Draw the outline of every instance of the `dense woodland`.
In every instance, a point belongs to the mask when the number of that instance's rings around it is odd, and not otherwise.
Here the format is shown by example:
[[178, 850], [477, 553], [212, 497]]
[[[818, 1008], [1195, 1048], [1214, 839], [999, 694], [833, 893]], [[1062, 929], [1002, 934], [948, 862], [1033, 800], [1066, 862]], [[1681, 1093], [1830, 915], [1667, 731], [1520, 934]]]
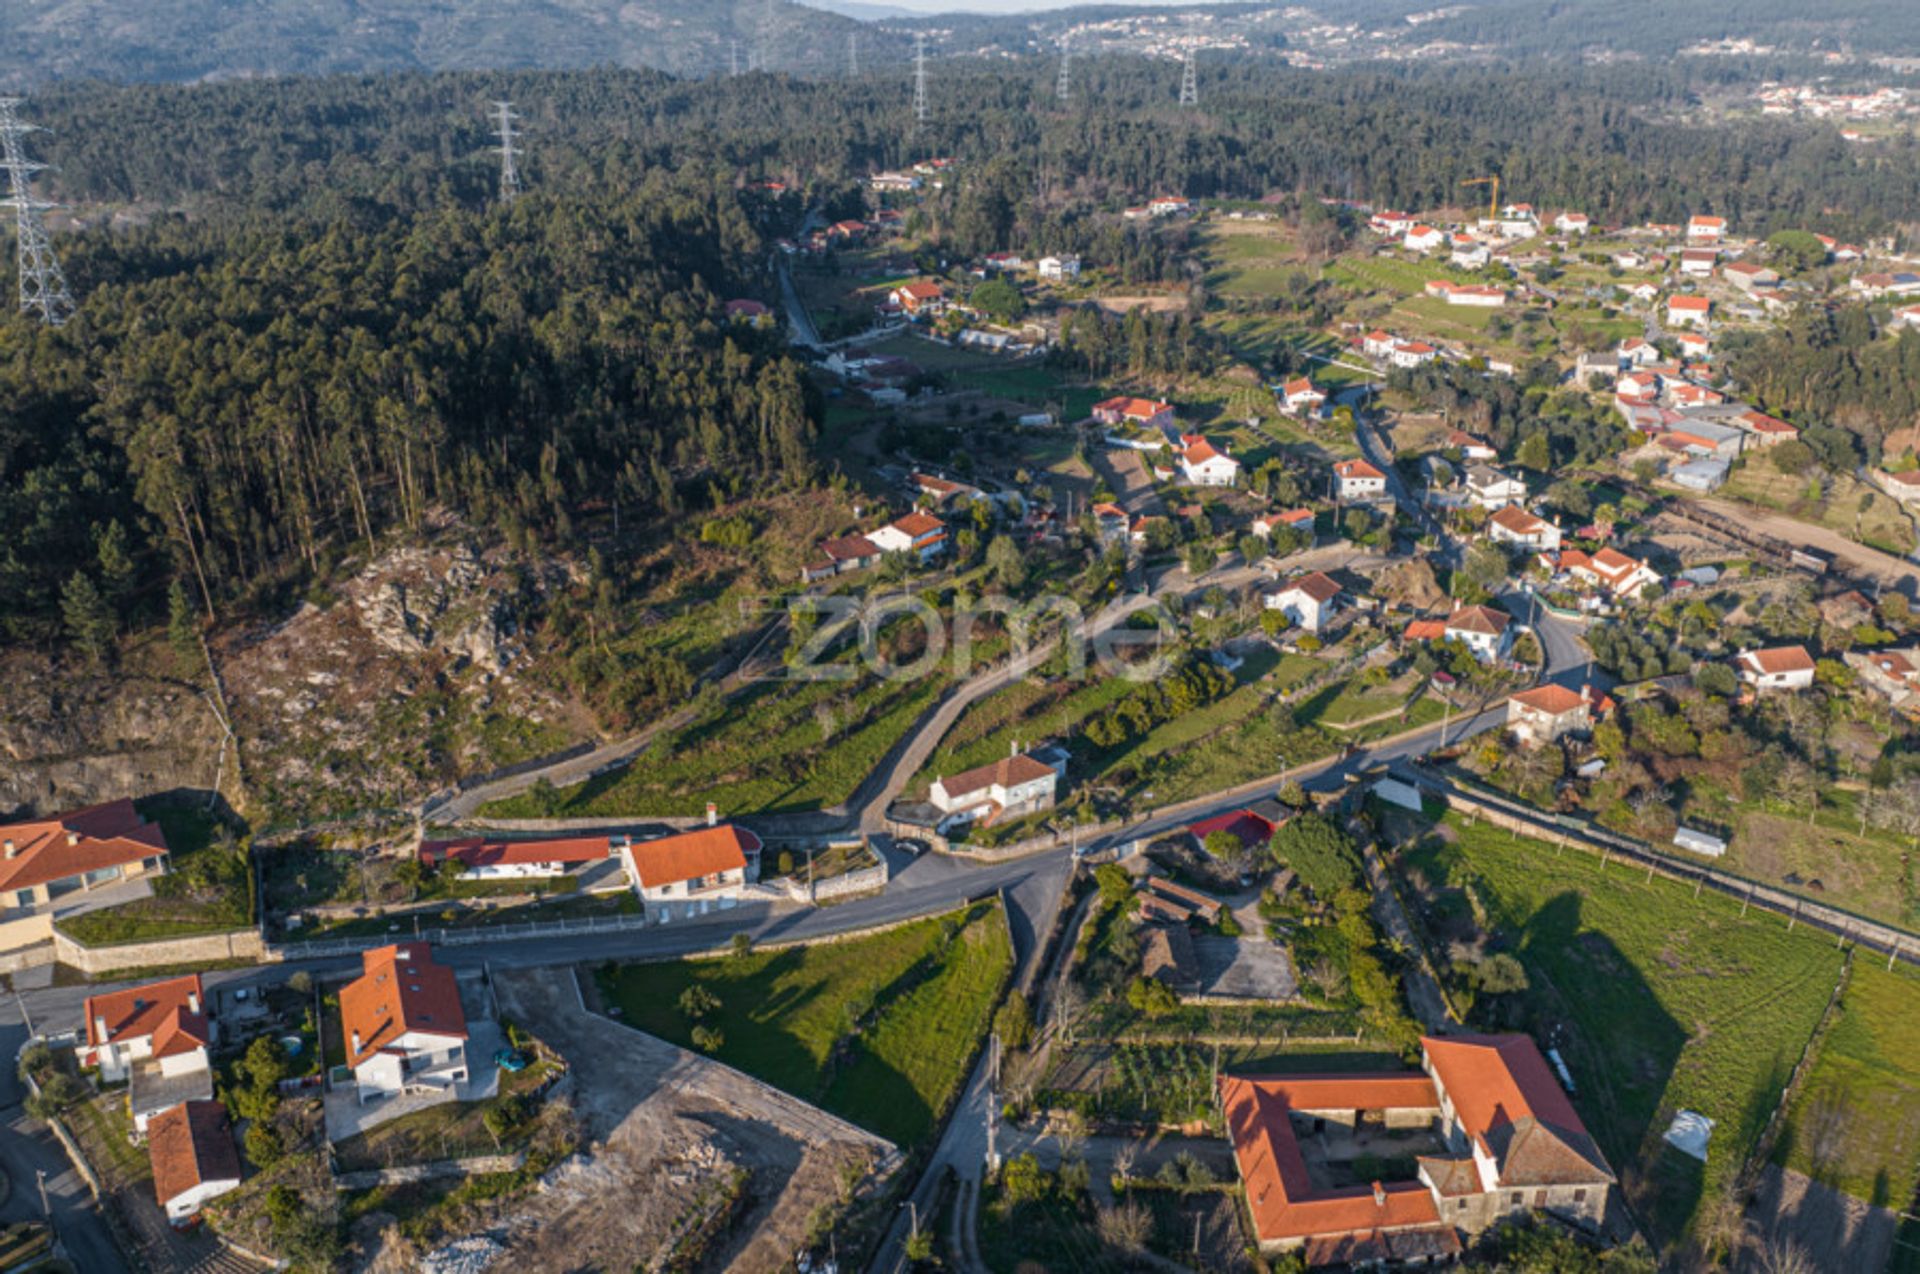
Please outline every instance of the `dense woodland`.
[[[1830, 127], [1780, 122], [1714, 129], [1658, 122], [1689, 98], [1687, 81], [1663, 68], [1366, 69], [1326, 75], [1229, 64], [1209, 69], [1204, 111], [1176, 110], [1167, 66], [1118, 57], [1088, 61], [1078, 102], [1055, 110], [1045, 66], [942, 66], [932, 123], [915, 132], [896, 75], [814, 82], [757, 74], [713, 83], [616, 70], [277, 80], [200, 86], [60, 87], [32, 100], [50, 193], [72, 204], [83, 225], [58, 237], [83, 309], [61, 332], [0, 320], [0, 573], [9, 639], [48, 640], [96, 603], [157, 609], [171, 575], [207, 610], [325, 574], [341, 552], [442, 507], [507, 536], [569, 544], [581, 513], [618, 504], [635, 526], [742, 482], [807, 482], [816, 411], [777, 336], [723, 324], [725, 298], [768, 290], [767, 242], [800, 223], [803, 198], [752, 193], [748, 178], [778, 175], [850, 210], [864, 173], [940, 152], [959, 157], [961, 178], [915, 213], [953, 250], [1085, 250], [1136, 282], [1171, 281], [1190, 268], [1176, 230], [1150, 235], [1111, 215], [1143, 194], [1344, 196], [1418, 208], [1453, 198], [1463, 177], [1498, 169], [1516, 196], [1620, 220], [1722, 211], [1742, 230], [1812, 226], [1857, 235], [1899, 233], [1920, 202], [1920, 155], [1910, 143], [1850, 149]], [[1911, 416], [1917, 342], [1868, 349], [1846, 325], [1793, 330], [1791, 357], [1755, 354], [1751, 373], [1763, 400], [1787, 412], [1856, 395], [1889, 421]], [[1060, 357], [1090, 372], [1175, 374], [1209, 367], [1214, 357], [1188, 315], [1075, 321]], [[1595, 422], [1517, 395], [1479, 405], [1496, 437], [1546, 428], [1557, 463], [1583, 461]], [[530, 195], [509, 210], [494, 209], [485, 103], [503, 95], [520, 103]], [[1445, 394], [1485, 397], [1465, 382]]]

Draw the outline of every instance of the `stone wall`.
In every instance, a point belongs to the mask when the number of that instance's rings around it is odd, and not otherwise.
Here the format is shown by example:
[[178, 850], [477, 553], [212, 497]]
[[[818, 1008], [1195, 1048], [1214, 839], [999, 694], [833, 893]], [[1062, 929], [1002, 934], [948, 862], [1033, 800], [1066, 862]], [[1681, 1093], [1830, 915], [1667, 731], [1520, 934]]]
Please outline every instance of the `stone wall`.
[[251, 929], [212, 934], [101, 946], [85, 946], [55, 929], [53, 937], [54, 959], [90, 975], [142, 968], [184, 965], [204, 965], [236, 960], [265, 961], [273, 958], [257, 930]]

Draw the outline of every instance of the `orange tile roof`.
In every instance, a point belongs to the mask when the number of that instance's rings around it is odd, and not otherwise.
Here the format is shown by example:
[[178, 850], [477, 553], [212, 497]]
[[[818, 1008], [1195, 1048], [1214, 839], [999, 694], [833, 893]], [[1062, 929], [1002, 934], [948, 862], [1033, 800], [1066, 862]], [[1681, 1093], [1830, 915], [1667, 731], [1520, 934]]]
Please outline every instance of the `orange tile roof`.
[[1477, 605], [1462, 608], [1454, 612], [1445, 623], [1445, 632], [1459, 631], [1498, 636], [1505, 632], [1511, 622], [1511, 617], [1505, 613], [1483, 605]]
[[757, 854], [763, 846], [760, 838], [750, 830], [732, 823], [698, 828], [648, 841], [634, 843], [629, 850], [641, 887], [649, 889], [732, 871], [744, 871], [748, 853]]
[[[84, 1008], [88, 1047], [153, 1036], [157, 1047], [163, 1027], [171, 1044], [179, 1031], [196, 1040], [196, 1046], [206, 1044], [210, 1034], [206, 1023], [204, 994], [201, 976], [196, 973], [86, 998]], [[105, 1030], [99, 1028], [104, 1018]]]
[[1815, 661], [1803, 646], [1794, 646], [1761, 649], [1742, 652], [1739, 657], [1740, 662], [1756, 672], [1767, 675], [1811, 671], [1815, 669]]
[[1404, 634], [1404, 639], [1412, 641], [1444, 640], [1446, 626], [1445, 620], [1416, 620], [1409, 623]]
[[147, 1133], [155, 1192], [161, 1206], [208, 1182], [231, 1181], [238, 1183], [242, 1175], [236, 1149], [223, 1105], [216, 1101], [197, 1100], [184, 1102], [161, 1111], [149, 1120]]
[[903, 285], [895, 290], [911, 300], [920, 301], [938, 299], [944, 294], [939, 284], [930, 282], [920, 281]]
[[1342, 478], [1384, 478], [1384, 473], [1363, 459], [1350, 459], [1338, 463], [1334, 467], [1335, 474]]
[[603, 836], [515, 841], [488, 840], [478, 837], [437, 841], [422, 841], [417, 852], [420, 863], [431, 866], [451, 858], [459, 861], [469, 868], [513, 864], [590, 862], [603, 860], [611, 856], [609, 837]]
[[1509, 1176], [1507, 1158], [1522, 1133], [1530, 1140], [1534, 1125], [1549, 1130], [1563, 1146], [1589, 1159], [1596, 1179], [1612, 1177], [1574, 1108], [1531, 1038], [1524, 1035], [1467, 1035], [1422, 1038], [1433, 1078], [1450, 1099], [1463, 1132], [1502, 1165], [1502, 1184], [1520, 1179]]
[[1317, 393], [1311, 378], [1302, 376], [1285, 382], [1283, 392], [1289, 396], [1305, 393]]
[[1708, 310], [1711, 303], [1707, 297], [1676, 296], [1669, 299], [1669, 308], [1704, 312]]
[[1506, 505], [1490, 516], [1490, 521], [1516, 534], [1525, 535], [1536, 535], [1547, 529], [1549, 524], [1544, 520], [1514, 505]]
[[1095, 411], [1116, 411], [1130, 418], [1147, 419], [1171, 409], [1171, 404], [1164, 401], [1127, 396], [1117, 396], [1096, 404]]
[[140, 817], [129, 798], [59, 814], [49, 819], [24, 821], [0, 826], [0, 838], [7, 846], [0, 860], [0, 890], [19, 890], [110, 867], [128, 865], [169, 851], [160, 827]]
[[1184, 459], [1188, 464], [1199, 465], [1216, 458], [1223, 458], [1225, 454], [1215, 447], [1206, 439], [1202, 437], [1189, 444], [1184, 451]]
[[410, 1031], [466, 1039], [467, 1029], [454, 972], [432, 961], [430, 949], [423, 944], [392, 945], [363, 952], [363, 975], [341, 989], [339, 998], [349, 1066], [357, 1067]]
[[995, 785], [1009, 787], [1040, 779], [1055, 773], [1053, 769], [1028, 755], [1022, 754], [1009, 757], [939, 780], [949, 799], [957, 799], [977, 791], [983, 791]]
[[1282, 593], [1294, 591], [1302, 592], [1315, 601], [1323, 603], [1337, 597], [1342, 590], [1338, 583], [1323, 573], [1317, 571], [1291, 581], [1278, 591]]
[[905, 515], [890, 524], [903, 533], [915, 538], [945, 529], [945, 524], [941, 520], [926, 513], [917, 511]]
[[1549, 684], [1510, 696], [1512, 701], [1555, 717], [1580, 709], [1587, 702], [1578, 692], [1559, 685]]

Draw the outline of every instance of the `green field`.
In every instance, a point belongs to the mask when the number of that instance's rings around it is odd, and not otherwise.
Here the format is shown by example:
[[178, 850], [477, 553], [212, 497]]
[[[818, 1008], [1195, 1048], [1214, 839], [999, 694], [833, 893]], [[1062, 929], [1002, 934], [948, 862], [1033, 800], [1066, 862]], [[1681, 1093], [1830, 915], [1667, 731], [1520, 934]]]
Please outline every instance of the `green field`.
[[1904, 965], [1891, 971], [1871, 952], [1860, 952], [1834, 1024], [1795, 1103], [1777, 1158], [1792, 1168], [1876, 1206], [1908, 1210], [1920, 1185], [1920, 975]]
[[721, 1004], [702, 1020], [724, 1037], [715, 1057], [908, 1148], [926, 1140], [964, 1080], [965, 1069], [985, 1031], [1013, 958], [1007, 927], [996, 903], [982, 903], [946, 916], [918, 921], [868, 936], [749, 955], [620, 966], [597, 975], [601, 997], [634, 1027], [691, 1048], [694, 1023], [679, 1007], [688, 987], [705, 987]]
[[[1808, 1043], [1839, 975], [1841, 956], [1824, 936], [1755, 910], [1742, 917], [1739, 902], [1635, 872], [1617, 863], [1607, 869], [1598, 857], [1448, 818], [1445, 835], [1430, 835], [1404, 855], [1404, 868], [1441, 890], [1438, 909], [1465, 887], [1484, 909], [1497, 943], [1518, 956], [1530, 974], [1524, 1014], [1536, 1035], [1563, 1026], [1563, 1050], [1579, 1087], [1576, 1105], [1621, 1178], [1629, 1200], [1662, 1248], [1685, 1239], [1702, 1208], [1727, 1190], [1774, 1109], [1793, 1066]], [[1717, 1122], [1706, 1166], [1663, 1147], [1661, 1135], [1679, 1109], [1697, 1110]]]
[[1208, 269], [1207, 288], [1224, 297], [1264, 297], [1280, 292], [1291, 274], [1303, 273], [1310, 268], [1297, 259], [1295, 246], [1278, 223], [1222, 223], [1213, 223], [1204, 234], [1200, 256]]
[[1869, 546], [1904, 556], [1917, 546], [1913, 521], [1898, 502], [1847, 474], [1822, 474], [1816, 487], [1806, 475], [1797, 476], [1780, 472], [1765, 451], [1745, 458], [1729, 477], [1719, 494], [1788, 514], [1793, 518], [1824, 527]]

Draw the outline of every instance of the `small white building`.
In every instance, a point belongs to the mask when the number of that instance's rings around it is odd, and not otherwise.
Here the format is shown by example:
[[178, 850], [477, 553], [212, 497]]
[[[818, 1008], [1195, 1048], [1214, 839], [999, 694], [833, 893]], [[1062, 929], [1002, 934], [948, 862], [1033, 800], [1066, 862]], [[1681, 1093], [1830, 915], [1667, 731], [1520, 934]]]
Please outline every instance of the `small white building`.
[[1333, 469], [1336, 481], [1338, 499], [1349, 502], [1373, 502], [1384, 497], [1387, 479], [1384, 473], [1363, 459], [1356, 458], [1338, 462]]
[[1757, 649], [1740, 652], [1736, 660], [1736, 667], [1742, 681], [1761, 692], [1778, 690], [1795, 691], [1809, 688], [1813, 685], [1816, 668], [1815, 661], [1803, 646], [1796, 646]]
[[1015, 818], [1054, 807], [1060, 776], [1059, 771], [1032, 756], [1016, 752], [1007, 758], [949, 777], [937, 778], [930, 788], [930, 801], [943, 815], [938, 828], [943, 832], [951, 827], [970, 822], [990, 823], [1005, 818]]
[[1341, 589], [1337, 582], [1321, 572], [1312, 573], [1272, 588], [1262, 594], [1263, 609], [1284, 613], [1290, 622], [1312, 633], [1320, 633], [1337, 610]]
[[1593, 726], [1587, 696], [1562, 686], [1549, 684], [1511, 696], [1507, 703], [1506, 729], [1525, 745], [1534, 746], [1554, 742], [1566, 735], [1586, 732]]
[[453, 971], [434, 962], [425, 942], [411, 945], [392, 945], [362, 952], [363, 974], [340, 990], [339, 1001], [348, 1066], [354, 1071], [357, 1096], [361, 1103], [407, 1093], [454, 1096], [457, 1085], [469, 1078], [466, 1018]]
[[1284, 383], [1281, 393], [1283, 404], [1288, 412], [1297, 416], [1310, 416], [1319, 410], [1327, 401], [1327, 395], [1315, 387], [1310, 377], [1293, 378]]
[[1443, 633], [1445, 640], [1459, 640], [1482, 662], [1492, 662], [1505, 656], [1511, 645], [1511, 617], [1504, 612], [1484, 605], [1457, 608], [1445, 622]]
[[606, 860], [611, 854], [609, 839], [605, 835], [547, 840], [505, 841], [476, 837], [444, 841], [422, 841], [416, 854], [423, 868], [435, 870], [450, 860], [461, 865], [460, 879], [472, 880], [553, 878], [589, 863]]
[[1705, 328], [1709, 322], [1711, 314], [1711, 302], [1709, 298], [1689, 295], [1669, 297], [1666, 307], [1666, 321], [1669, 326], [1681, 327]]
[[1528, 512], [1517, 504], [1510, 504], [1496, 510], [1489, 519], [1487, 529], [1488, 538], [1497, 543], [1510, 544], [1537, 551], [1550, 551], [1559, 549], [1562, 539], [1560, 528], [1554, 523]]
[[718, 823], [714, 808], [709, 805], [707, 826], [646, 840], [615, 836], [614, 844], [641, 899], [651, 912], [660, 907], [662, 916], [671, 916], [670, 903], [681, 902], [699, 905], [739, 897], [747, 884], [758, 879], [762, 841], [753, 831], [737, 825]]
[[1402, 242], [1405, 248], [1412, 251], [1429, 252], [1441, 247], [1448, 241], [1446, 232], [1437, 228], [1421, 224], [1417, 224], [1407, 229]]
[[1557, 216], [1554, 224], [1557, 231], [1563, 234], [1585, 234], [1591, 229], [1591, 222], [1587, 214], [1576, 212], [1563, 212]]
[[1061, 282], [1077, 279], [1081, 272], [1081, 258], [1074, 254], [1042, 257], [1037, 266], [1038, 277], [1043, 280]]
[[1183, 480], [1191, 485], [1212, 487], [1233, 486], [1238, 479], [1240, 464], [1222, 448], [1215, 446], [1205, 438], [1197, 435], [1183, 436], [1183, 445], [1178, 462]]
[[1525, 483], [1488, 465], [1477, 464], [1469, 467], [1465, 476], [1465, 483], [1469, 497], [1473, 504], [1485, 510], [1492, 511], [1523, 502], [1527, 494]]
[[1689, 243], [1717, 245], [1725, 238], [1726, 226], [1725, 219], [1717, 216], [1697, 215], [1690, 218], [1686, 228], [1686, 236]]
[[240, 1186], [241, 1167], [223, 1104], [211, 1100], [183, 1101], [155, 1115], [148, 1128], [148, 1146], [156, 1197], [171, 1224], [182, 1227], [208, 1201]]

